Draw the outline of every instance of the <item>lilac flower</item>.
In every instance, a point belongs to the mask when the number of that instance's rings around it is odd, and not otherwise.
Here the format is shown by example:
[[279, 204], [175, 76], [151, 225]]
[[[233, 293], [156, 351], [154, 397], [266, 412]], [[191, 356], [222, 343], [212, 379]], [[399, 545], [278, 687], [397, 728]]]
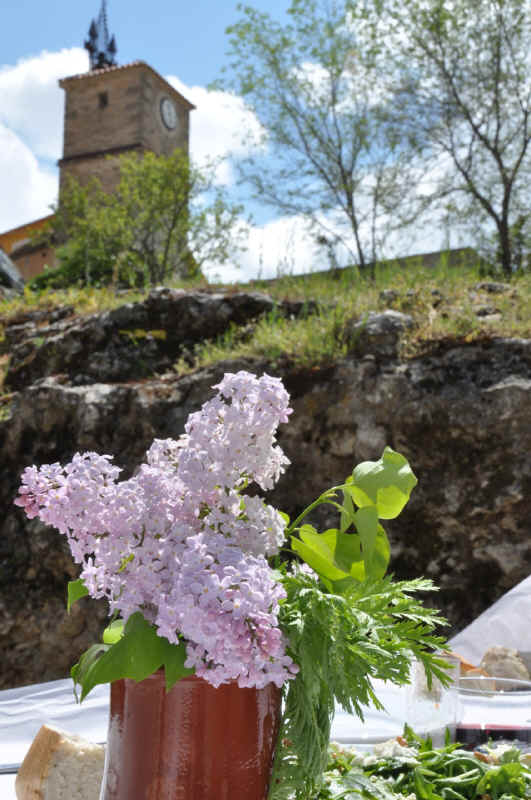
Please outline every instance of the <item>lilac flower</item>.
[[90, 453], [78, 454], [63, 468], [58, 463], [25, 469], [17, 502], [30, 518], [38, 517], [67, 536], [74, 560], [81, 565], [81, 575], [91, 597], [108, 599], [111, 612], [119, 611], [124, 620], [139, 610], [170, 642], [186, 641], [187, 664], [214, 686], [235, 679], [240, 686], [261, 687], [272, 681], [280, 686], [299, 669], [285, 652], [285, 642], [278, 625], [278, 608], [284, 594], [265, 558], [278, 552], [284, 538], [285, 522], [279, 513], [260, 498], [242, 493], [252, 481], [265, 490], [272, 487], [289, 462], [274, 438], [279, 423], [287, 421], [290, 412], [288, 395], [279, 379], [241, 372], [226, 375], [216, 387], [218, 394], [190, 416], [180, 439], [154, 440], [136, 476], [118, 483], [120, 469], [112, 464], [112, 457]]

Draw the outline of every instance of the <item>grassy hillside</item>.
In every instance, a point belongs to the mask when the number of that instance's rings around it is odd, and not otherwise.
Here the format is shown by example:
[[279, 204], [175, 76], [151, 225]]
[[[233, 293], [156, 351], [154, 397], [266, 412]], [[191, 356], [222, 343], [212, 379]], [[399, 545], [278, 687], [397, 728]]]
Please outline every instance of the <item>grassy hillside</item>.
[[[363, 318], [368, 312], [391, 308], [411, 315], [416, 323], [403, 342], [403, 357], [412, 357], [443, 342], [468, 341], [496, 336], [528, 338], [531, 334], [531, 274], [515, 277], [511, 283], [500, 285], [482, 275], [479, 267], [448, 267], [443, 258], [436, 266], [427, 268], [413, 263], [406, 268], [388, 266], [376, 268], [373, 278], [359, 276], [357, 271], [350, 269], [299, 276], [285, 276], [277, 279], [225, 286], [208, 284], [204, 281], [173, 285], [189, 289], [213, 292], [262, 291], [279, 300], [316, 301], [317, 312], [304, 318], [287, 319], [273, 313], [246, 329], [234, 328], [217, 340], [201, 344], [186, 362], [176, 365], [180, 372], [233, 356], [260, 356], [274, 361], [282, 359], [301, 366], [323, 365], [343, 356], [347, 347], [344, 331], [347, 320]], [[16, 317], [22, 320], [26, 312], [69, 305], [81, 316], [143, 299], [146, 293], [139, 291], [116, 292], [112, 289], [71, 289], [66, 291], [25, 292], [24, 296], [0, 303], [0, 343], [6, 322]], [[8, 353], [0, 356], [0, 369], [7, 363]]]

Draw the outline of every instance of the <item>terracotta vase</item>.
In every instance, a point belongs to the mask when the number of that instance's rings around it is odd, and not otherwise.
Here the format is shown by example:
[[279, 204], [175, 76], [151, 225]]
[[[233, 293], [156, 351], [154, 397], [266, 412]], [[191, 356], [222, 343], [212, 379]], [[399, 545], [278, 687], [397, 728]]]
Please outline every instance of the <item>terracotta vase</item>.
[[262, 689], [239, 688], [235, 682], [215, 688], [196, 676], [183, 678], [167, 693], [165, 689], [164, 672], [160, 670], [139, 683], [126, 679], [112, 683], [106, 760], [100, 800], [266, 800], [280, 719], [280, 691], [273, 683]]

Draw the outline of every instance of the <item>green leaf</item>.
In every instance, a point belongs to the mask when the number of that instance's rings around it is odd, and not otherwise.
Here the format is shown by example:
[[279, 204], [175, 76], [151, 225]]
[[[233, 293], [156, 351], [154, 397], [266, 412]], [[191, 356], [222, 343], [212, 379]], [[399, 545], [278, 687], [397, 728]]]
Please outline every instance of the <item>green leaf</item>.
[[418, 767], [414, 769], [414, 780], [415, 794], [418, 800], [443, 800], [442, 796], [435, 792], [433, 786], [422, 774], [422, 773]]
[[286, 525], [286, 527], [288, 527], [290, 523], [290, 518], [288, 514], [282, 511], [279, 511], [279, 513]]
[[361, 545], [364, 560], [367, 561], [371, 556], [375, 546], [378, 527], [378, 514], [376, 506], [372, 504], [359, 508], [355, 515], [354, 520], [355, 525], [361, 540]]
[[334, 555], [334, 548], [331, 541], [324, 538], [324, 535], [318, 534], [312, 526], [308, 525], [303, 525], [299, 530], [300, 539], [292, 537], [292, 549], [299, 554], [307, 564], [321, 576], [330, 581], [334, 581], [339, 580], [348, 576], [349, 573], [337, 566]]
[[[351, 495], [347, 490], [343, 490], [343, 504], [340, 516], [340, 528], [341, 532], [344, 532], [353, 524], [355, 511]], [[349, 476], [345, 482], [347, 485], [352, 483], [352, 476]]]
[[381, 578], [385, 574], [390, 558], [390, 548], [385, 530], [378, 522], [374, 505], [357, 510], [354, 519], [359, 534], [348, 534], [332, 528], [320, 534], [310, 525], [303, 525], [299, 531], [300, 539], [292, 536], [292, 549], [310, 566], [315, 570], [330, 589], [341, 593], [350, 586], [352, 579], [362, 581], [368, 578]]
[[360, 576], [359, 568], [351, 569], [351, 575], [361, 580], [365, 578], [380, 578], [385, 575], [390, 559], [390, 547], [386, 532], [379, 522], [376, 506], [369, 505], [361, 508], [356, 512], [354, 520], [361, 542], [361, 548], [364, 565], [364, 574]]
[[92, 686], [85, 692], [83, 683], [85, 676], [90, 674], [92, 668], [96, 662], [110, 647], [110, 645], [99, 643], [91, 646], [82, 655], [79, 662], [72, 667], [70, 673], [74, 683], [74, 690], [77, 699], [77, 687], [79, 684], [82, 688], [82, 693], [78, 701], [82, 701]]
[[506, 793], [512, 797], [526, 797], [526, 781], [524, 775], [524, 769], [522, 764], [513, 762], [489, 769], [483, 776], [476, 786], [476, 791], [477, 795], [489, 794], [493, 800], [496, 800]]
[[[299, 531], [300, 540], [292, 536], [292, 547], [321, 577], [333, 582], [340, 581], [352, 575], [358, 578], [359, 570], [352, 572], [353, 565], [363, 560], [359, 536], [352, 534], [347, 534], [335, 529], [330, 529], [320, 534], [310, 525], [303, 525]], [[364, 573], [363, 567], [360, 563], [362, 578]]]
[[183, 665], [187, 656], [184, 641], [177, 645], [173, 645], [168, 642], [168, 647], [165, 648], [164, 662], [166, 683], [166, 690], [168, 691], [183, 677], [194, 674], [195, 670], [187, 668]]
[[348, 534], [335, 530], [330, 530], [323, 533], [322, 535], [328, 543], [334, 554], [334, 563], [347, 574], [351, 572], [351, 569], [354, 563], [362, 561], [363, 557], [359, 537], [353, 534]]
[[194, 670], [185, 668], [184, 663], [186, 656], [184, 642], [177, 645], [158, 635], [155, 628], [147, 622], [140, 612], [136, 612], [128, 620], [124, 628], [123, 635], [112, 645], [95, 645], [85, 653], [71, 671], [74, 682], [81, 685], [81, 702], [95, 686], [124, 678], [130, 678], [136, 681], [142, 681], [162, 666], [167, 666], [166, 685], [168, 690], [182, 677], [193, 674]]
[[80, 578], [73, 581], [69, 581], [68, 585], [67, 604], [67, 611], [69, 612], [74, 604], [83, 597], [88, 595], [89, 593], [82, 579]]
[[371, 557], [369, 565], [366, 565], [368, 576], [372, 578], [382, 578], [385, 574], [389, 564], [391, 553], [389, 541], [385, 530], [379, 523], [378, 526], [376, 540], [374, 548]]
[[105, 629], [103, 633], [103, 642], [106, 644], [111, 645], [118, 641], [122, 637], [124, 630], [124, 624], [123, 620], [119, 619], [110, 623]]
[[413, 473], [406, 458], [386, 446], [381, 458], [377, 461], [369, 461], [359, 464], [353, 471], [353, 483], [345, 487], [358, 507], [362, 508], [369, 505], [376, 505], [378, 517], [384, 519], [392, 519], [398, 516], [408, 501], [412, 490], [417, 485], [417, 479]]

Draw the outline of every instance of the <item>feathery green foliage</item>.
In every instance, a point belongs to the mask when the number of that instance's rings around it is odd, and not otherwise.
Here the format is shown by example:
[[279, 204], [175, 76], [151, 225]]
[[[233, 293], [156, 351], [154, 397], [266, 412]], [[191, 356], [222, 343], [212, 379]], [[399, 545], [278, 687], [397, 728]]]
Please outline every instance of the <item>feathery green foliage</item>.
[[433, 675], [445, 682], [446, 676], [433, 652], [444, 645], [444, 639], [434, 632], [436, 626], [446, 624], [438, 612], [425, 608], [414, 595], [419, 592], [436, 590], [431, 581], [423, 579], [395, 582], [389, 577], [352, 584], [343, 595], [331, 593], [300, 570], [283, 576], [287, 597], [281, 606], [280, 623], [288, 638], [290, 655], [301, 668], [297, 676], [285, 689], [285, 706], [270, 795], [271, 800], [282, 800], [291, 796], [304, 800], [319, 788], [322, 773], [326, 765], [331, 723], [336, 705], [363, 718], [362, 704], [382, 708], [373, 688], [372, 680], [383, 679], [401, 685], [408, 682], [410, 661], [414, 657], [423, 662], [429, 681]]
[[[412, 658], [418, 659], [424, 666], [429, 686], [433, 675], [447, 683], [444, 662], [437, 658], [436, 651], [444, 646], [444, 639], [434, 631], [436, 626], [446, 624], [438, 612], [425, 608], [415, 596], [418, 592], [436, 590], [431, 581], [423, 579], [396, 582], [385, 575], [389, 560], [389, 547], [385, 530], [378, 520], [396, 518], [407, 502], [417, 480], [405, 456], [386, 446], [380, 460], [359, 463], [343, 484], [325, 491], [286, 528], [292, 551], [306, 562], [305, 566], [281, 567], [280, 576], [287, 594], [279, 613], [279, 625], [287, 639], [289, 653], [299, 668], [296, 678], [284, 686], [284, 709], [269, 800], [309, 799], [320, 786], [326, 764], [332, 719], [337, 705], [363, 719], [363, 706], [371, 705], [382, 708], [372, 685], [374, 679], [388, 680], [398, 685], [408, 683]], [[320, 533], [302, 520], [320, 504], [331, 504], [339, 511], [339, 528]]]

